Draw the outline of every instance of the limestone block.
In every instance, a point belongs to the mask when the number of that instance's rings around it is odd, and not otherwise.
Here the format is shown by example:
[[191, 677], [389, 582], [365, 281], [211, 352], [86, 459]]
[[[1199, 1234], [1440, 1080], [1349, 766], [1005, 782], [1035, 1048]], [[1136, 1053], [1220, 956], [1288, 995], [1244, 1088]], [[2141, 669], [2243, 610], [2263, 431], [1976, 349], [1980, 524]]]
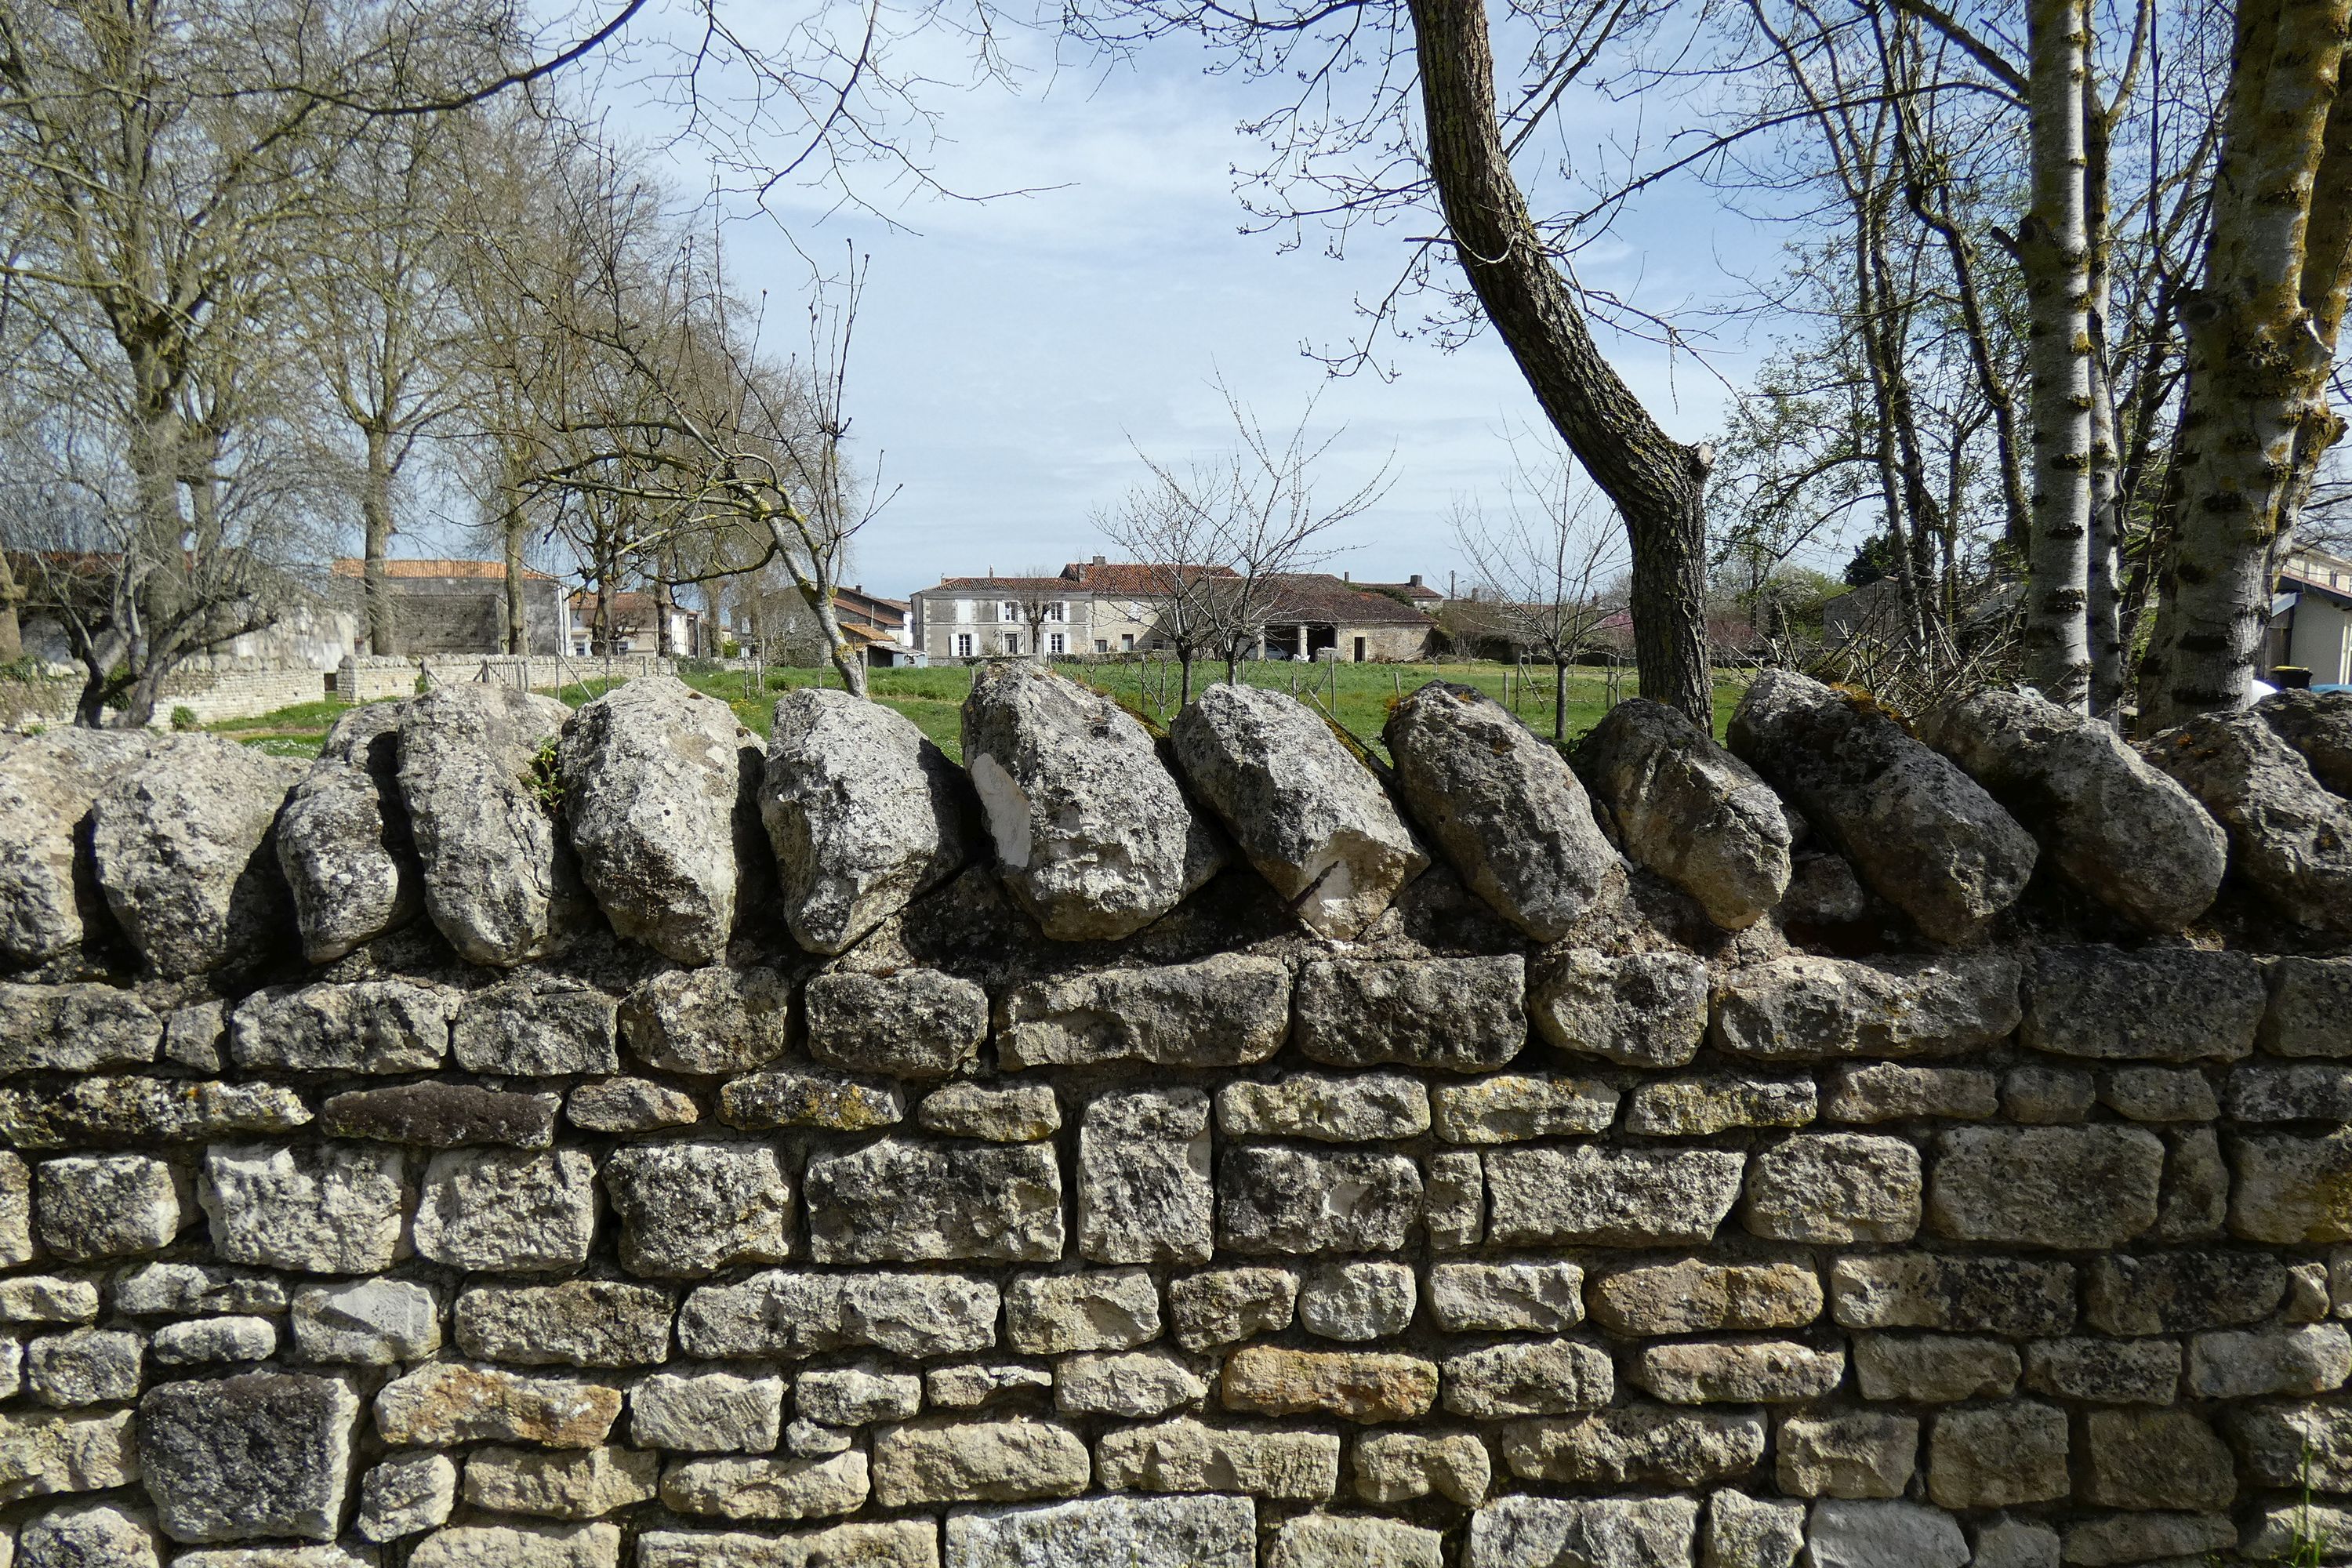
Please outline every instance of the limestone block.
[[959, 1502], [1013, 1501], [1076, 1495], [1087, 1489], [1092, 1469], [1085, 1442], [1066, 1426], [1042, 1420], [972, 1420], [937, 1418], [881, 1428], [873, 1439], [874, 1500], [887, 1509]]
[[1795, 1328], [1818, 1320], [1824, 1301], [1818, 1275], [1808, 1266], [1792, 1263], [1721, 1264], [1692, 1258], [1668, 1263], [1637, 1265], [1613, 1271], [1595, 1280], [1592, 1294], [1593, 1319], [1616, 1333], [1639, 1336]]
[[1425, 1415], [1435, 1402], [1439, 1384], [1439, 1367], [1422, 1357], [1392, 1352], [1300, 1350], [1253, 1344], [1225, 1357], [1220, 1396], [1227, 1410], [1272, 1416], [1326, 1415], [1368, 1424], [1413, 1419]]
[[89, 1260], [138, 1255], [168, 1246], [184, 1223], [180, 1183], [167, 1163], [143, 1154], [71, 1156], [46, 1161], [35, 1172], [35, 1206], [40, 1240], [48, 1250], [63, 1259]]
[[1445, 1406], [1451, 1413], [1474, 1420], [1560, 1415], [1606, 1406], [1614, 1393], [1614, 1368], [1606, 1350], [1562, 1339], [1506, 1342], [1455, 1353], [1442, 1363]]
[[338, 1532], [350, 1472], [352, 1429], [359, 1411], [359, 1398], [341, 1379], [255, 1372], [221, 1380], [168, 1383], [154, 1387], [141, 1401], [138, 1415], [139, 1468], [165, 1534], [184, 1544], [285, 1536], [331, 1542]]
[[540, 1152], [463, 1150], [436, 1154], [425, 1167], [414, 1226], [416, 1252], [430, 1260], [465, 1268], [510, 1272], [532, 1272], [572, 1268], [586, 1260], [593, 1241], [598, 1205], [593, 1159], [583, 1150], [566, 1149]]
[[1918, 1152], [1910, 1142], [1895, 1138], [1848, 1133], [1795, 1135], [1759, 1152], [1750, 1163], [1747, 1179], [1744, 1223], [1751, 1234], [1781, 1241], [1831, 1244], [1905, 1242], [1916, 1236], [1921, 1214], [1922, 1186]]
[[2243, 1058], [2252, 1050], [2268, 998], [2259, 965], [2243, 954], [2171, 948], [2126, 953], [2105, 946], [2040, 949], [2025, 989], [2025, 1014], [2020, 1037], [2023, 1044], [2049, 1054], [2091, 1059], [2176, 1062]]
[[638, 1381], [629, 1394], [630, 1437], [636, 1447], [697, 1453], [762, 1452], [774, 1448], [781, 1431], [784, 1383], [781, 1377], [743, 1375], [717, 1370], [703, 1372], [662, 1371]]
[[1183, 1493], [1230, 1492], [1286, 1500], [1322, 1501], [1337, 1491], [1340, 1444], [1337, 1435], [1293, 1426], [1275, 1428], [1210, 1426], [1188, 1417], [1118, 1429], [1107, 1433], [1096, 1446], [1096, 1485], [1108, 1489]]
[[1763, 1459], [1767, 1428], [1760, 1414], [1680, 1409], [1658, 1405], [1636, 1404], [1570, 1416], [1521, 1420], [1506, 1425], [1502, 1434], [1503, 1455], [1513, 1473], [1523, 1479], [1604, 1487], [1636, 1486], [1688, 1489], [1746, 1476]]
[[474, 1449], [467, 1458], [463, 1496], [469, 1504], [499, 1512], [568, 1521], [592, 1520], [654, 1499], [661, 1462], [658, 1455], [604, 1446], [587, 1449], [560, 1451], [490, 1447]]
[[1866, 961], [1798, 954], [1733, 969], [1717, 978], [1709, 1039], [1721, 1051], [1765, 1061], [1812, 1061], [1869, 1057], [1895, 1058], [1956, 1054], [1995, 1043], [2016, 1030], [2022, 1014], [2019, 995], [2022, 966], [2009, 953], [1988, 952], [1891, 956]]
[[1576, 1326], [1583, 1318], [1584, 1269], [1573, 1262], [1439, 1262], [1429, 1268], [1427, 1290], [1430, 1315], [1438, 1327], [1450, 1332], [1518, 1331], [1554, 1333]]
[[1986, 1332], [2017, 1336], [2053, 1335], [2067, 1332], [2075, 1319], [2075, 1274], [2071, 1265], [1986, 1256], [1946, 1256], [1916, 1252], [1842, 1257], [1831, 1267], [1830, 1284], [1832, 1316], [1842, 1325], [1852, 1329], [1921, 1328], [1958, 1332]]
[[1790, 1415], [1780, 1425], [1774, 1442], [1776, 1483], [1783, 1493], [1801, 1498], [1896, 1499], [1905, 1495], [1916, 1464], [1920, 1425], [1915, 1417], [1872, 1411], [1845, 1411]]
[[1144, 968], [1115, 968], [1066, 973], [1013, 987], [1000, 996], [994, 1014], [999, 1064], [1008, 1071], [1043, 1066], [1073, 1066], [1129, 1060], [1165, 1066], [1242, 1066], [1263, 1060], [1279, 1049], [1290, 1031], [1292, 979], [1289, 964], [1276, 958], [1223, 952], [1199, 963]]
[[1580, 1562], [1600, 1564], [1686, 1564], [1693, 1562], [1701, 1504], [1693, 1498], [1622, 1499], [1565, 1499], [1518, 1495], [1496, 1499], [1472, 1515], [1464, 1568], [1549, 1568], [1554, 1564]]
[[1857, 1385], [1865, 1399], [1919, 1403], [1951, 1403], [1978, 1398], [2007, 1398], [2014, 1390], [2021, 1375], [2021, 1357], [2016, 1348], [2000, 1340], [1953, 1334], [1861, 1333], [1850, 1342]]
[[1246, 1498], [1225, 1496], [1185, 1497], [1125, 1497], [1112, 1496], [1034, 1508], [960, 1510], [949, 1516], [946, 1526], [947, 1561], [951, 1568], [1082, 1568], [1089, 1564], [1118, 1563], [1122, 1568], [1255, 1568], [1256, 1535], [1254, 1507]]
[[442, 1343], [438, 1305], [429, 1288], [418, 1283], [380, 1278], [299, 1289], [293, 1296], [291, 1320], [297, 1350], [304, 1361], [387, 1366], [430, 1356]]
[[401, 1153], [390, 1147], [326, 1143], [289, 1147], [268, 1144], [219, 1144], [207, 1149], [197, 1198], [210, 1219], [213, 1251], [226, 1261], [316, 1273], [366, 1273], [390, 1267], [401, 1239], [404, 1191]]
[[1363, 1501], [1378, 1506], [1409, 1502], [1434, 1494], [1471, 1508], [1486, 1500], [1491, 1479], [1491, 1461], [1485, 1444], [1474, 1434], [1395, 1431], [1369, 1434], [1358, 1439], [1353, 1451], [1355, 1490]]
[[697, 1140], [625, 1146], [608, 1156], [604, 1170], [604, 1188], [621, 1225], [620, 1258], [631, 1273], [665, 1278], [695, 1278], [740, 1263], [781, 1261], [791, 1254], [790, 1224], [794, 1191], [776, 1149], [764, 1143]]
[[573, 1279], [549, 1286], [487, 1286], [467, 1289], [457, 1297], [454, 1334], [461, 1351], [476, 1359], [513, 1364], [620, 1367], [656, 1364], [668, 1355], [673, 1303], [669, 1291], [650, 1286], [607, 1280]]
[[1069, 1274], [1027, 1275], [1015, 1278], [1005, 1289], [1005, 1340], [1011, 1349], [1026, 1354], [1056, 1355], [1071, 1352], [1131, 1349], [1160, 1336], [1161, 1322], [1158, 1289], [1150, 1275], [1139, 1267]]
[[1490, 957], [1407, 959], [1318, 959], [1300, 970], [1295, 1004], [1299, 1051], [1313, 1060], [1339, 1066], [1362, 1067], [1396, 1063], [1462, 1072], [1479, 1072], [1508, 1063], [1527, 1042], [1525, 962], [1517, 953]]
[[1273, 1082], [1234, 1081], [1220, 1087], [1215, 1100], [1219, 1131], [1227, 1138], [1259, 1137], [1298, 1138], [1325, 1142], [1357, 1142], [1418, 1137], [1431, 1127], [1430, 1089], [1417, 1079], [1395, 1073], [1368, 1073], [1346, 1076], [1299, 1072]]
[[1528, 973], [1527, 1007], [1539, 1034], [1558, 1049], [1642, 1068], [1664, 1068], [1688, 1064], [1703, 1042], [1708, 1016], [1710, 983], [1706, 964], [1695, 956], [1670, 951], [1610, 955], [1592, 949], [1570, 949], [1546, 957]]
[[1326, 1339], [1360, 1343], [1402, 1333], [1412, 1321], [1419, 1291], [1414, 1270], [1402, 1263], [1334, 1259], [1316, 1266], [1304, 1278], [1298, 1306], [1300, 1323], [1308, 1332]]
[[1716, 1150], [1613, 1149], [1584, 1144], [1497, 1151], [1484, 1156], [1491, 1208], [1489, 1241], [1503, 1246], [1559, 1243], [1641, 1247], [1701, 1244], [1711, 1240], [1738, 1196], [1745, 1161], [1736, 1152]]
[[2137, 1510], [2217, 1510], [2229, 1509], [2236, 1496], [2236, 1470], [2229, 1452], [2204, 1420], [2186, 1411], [2168, 1410], [2098, 1410], [2084, 1418], [2084, 1449], [2077, 1468], [2076, 1489], [2081, 1500], [2098, 1506]]
[[1687, 1342], [1643, 1347], [1635, 1361], [1634, 1382], [1660, 1399], [1669, 1404], [1754, 1403], [1789, 1403], [1817, 1398], [1833, 1390], [1844, 1375], [1845, 1355], [1843, 1350], [1816, 1350], [1791, 1341], [1728, 1342]]
[[1172, 1279], [1169, 1287], [1170, 1315], [1175, 1337], [1186, 1349], [1196, 1352], [1286, 1329], [1293, 1321], [1299, 1288], [1298, 1276], [1287, 1269], [1267, 1267], [1218, 1268]]
[[812, 978], [804, 992], [809, 1053], [818, 1060], [846, 1068], [905, 1078], [931, 1078], [950, 1075], [974, 1057], [990, 1026], [988, 994], [978, 984], [934, 970], [915, 968], [883, 976], [836, 971]]
[[632, 989], [615, 1009], [615, 1024], [633, 1058], [655, 1070], [701, 1075], [740, 1073], [765, 1065], [787, 1051], [791, 1039], [793, 988], [789, 975], [772, 968], [748, 966], [676, 970], [658, 974]]
[[1061, 1173], [1052, 1148], [1043, 1144], [984, 1145], [926, 1142], [891, 1136], [856, 1150], [811, 1156], [803, 1182], [812, 1258], [821, 1263], [967, 1259], [1051, 1261], [1064, 1254]]
[[1405, 1247], [1421, 1207], [1422, 1179], [1412, 1159], [1400, 1154], [1364, 1152], [1325, 1153], [1276, 1145], [1234, 1145], [1223, 1151], [1217, 1163], [1216, 1235], [1220, 1247], [1242, 1254], [1392, 1251]]
[[2003, 1405], [1942, 1411], [1932, 1419], [1927, 1472], [1927, 1496], [1939, 1506], [1949, 1509], [2012, 1506], [2064, 1498], [2069, 1490], [2067, 1415], [2059, 1407], [2031, 1401], [2017, 1401]]
[[884, 1272], [835, 1275], [772, 1270], [731, 1283], [701, 1287], [690, 1293], [680, 1310], [677, 1326], [680, 1345], [690, 1355], [714, 1359], [736, 1357], [800, 1357], [842, 1350], [877, 1349], [914, 1359], [983, 1351], [995, 1346], [1001, 1301], [997, 1288], [985, 1280], [949, 1274]]
[[578, 1379], [534, 1376], [457, 1363], [432, 1363], [384, 1384], [375, 1397], [375, 1422], [383, 1441], [396, 1446], [446, 1447], [474, 1441], [530, 1442], [553, 1447], [589, 1447], [604, 1442], [624, 1403], [619, 1390]]
[[1969, 1129], [1940, 1133], [1928, 1200], [1928, 1223], [1939, 1234], [1950, 1239], [2053, 1248], [2102, 1249], [2121, 1246], [2150, 1229], [2157, 1220], [2165, 1146], [2157, 1137], [2137, 1128]]

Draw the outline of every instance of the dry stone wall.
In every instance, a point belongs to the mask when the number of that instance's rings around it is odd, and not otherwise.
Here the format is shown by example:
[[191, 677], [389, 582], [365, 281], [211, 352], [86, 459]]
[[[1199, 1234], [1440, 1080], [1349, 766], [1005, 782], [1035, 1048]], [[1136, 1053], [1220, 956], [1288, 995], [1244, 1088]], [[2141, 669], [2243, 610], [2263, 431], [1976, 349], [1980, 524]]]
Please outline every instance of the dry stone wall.
[[53, 734], [0, 750], [0, 1562], [53, 1568], [1923, 1568], [2352, 1558], [2352, 803], [2342, 795], [2352, 707], [2308, 699], [2128, 745], [2027, 697], [1990, 693], [1909, 728], [1852, 695], [1774, 673], [1747, 695], [1727, 751], [1664, 709], [1621, 707], [1569, 763], [1474, 691], [1434, 684], [1397, 705], [1386, 771], [1285, 696], [1214, 685], [1161, 738], [1093, 692], [1035, 668], [993, 667], [974, 686], [960, 770], [895, 714], [821, 691], [785, 697], [765, 746], [675, 680], [639, 680], [579, 711], [484, 684], [352, 712], [307, 769], [198, 737]]

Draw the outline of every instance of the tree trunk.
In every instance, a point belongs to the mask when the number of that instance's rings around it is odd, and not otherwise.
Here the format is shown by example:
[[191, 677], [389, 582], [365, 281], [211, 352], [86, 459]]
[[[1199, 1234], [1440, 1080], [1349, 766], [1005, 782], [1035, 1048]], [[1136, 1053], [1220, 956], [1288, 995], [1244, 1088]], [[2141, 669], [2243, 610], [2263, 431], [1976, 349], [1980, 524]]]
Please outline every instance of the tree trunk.
[[379, 656], [395, 655], [400, 651], [386, 562], [388, 543], [394, 529], [389, 437], [379, 427], [364, 429], [365, 460], [361, 503], [363, 528], [362, 600], [370, 653]]
[[671, 626], [674, 602], [672, 585], [666, 575], [656, 575], [654, 585], [654, 614], [656, 621], [655, 650], [657, 656], [669, 656], [677, 651], [671, 647]]
[[2111, 297], [2112, 237], [2109, 222], [2110, 128], [2107, 115], [2086, 87], [2084, 97], [2085, 192], [2092, 434], [2090, 478], [2091, 531], [2087, 564], [2087, 635], [2091, 658], [2090, 712], [2108, 719], [2121, 707], [2126, 686], [2126, 658], [2122, 634], [2120, 452], [2106, 315]]
[[2017, 251], [2028, 291], [2033, 491], [2023, 635], [2025, 679], [2053, 702], [2084, 712], [2090, 707], [2091, 656], [2088, 628], [2093, 411], [2084, 132], [2088, 25], [2084, 0], [2028, 0], [2029, 126], [2033, 199], [2018, 234]]
[[1484, 0], [1412, 0], [1431, 174], [1464, 272], [1545, 412], [1576, 458], [1617, 507], [1626, 528], [1631, 557], [1632, 612], [1641, 693], [1704, 724], [1711, 722], [1711, 675], [1706, 633], [1705, 490], [1714, 452], [1669, 438], [1597, 349], [1570, 286], [1548, 256], [1510, 167], [1496, 116], [1494, 60]]
[[829, 581], [802, 587], [803, 595], [817, 621], [827, 647], [829, 658], [843, 680], [845, 689], [861, 700], [870, 697], [864, 662], [841, 628]]
[[5, 550], [0, 548], [0, 663], [12, 663], [23, 658], [20, 611], [24, 595]]
[[[505, 583], [506, 650], [509, 655], [523, 656], [529, 654], [524, 547], [527, 526], [526, 515], [509, 489], [500, 525]], [[559, 650], [565, 632], [561, 623], [556, 628]]]
[[1556, 650], [1554, 654], [1554, 742], [1563, 742], [1565, 739], [1565, 718], [1566, 665], [1565, 656]]
[[2243, 0], [2239, 14], [2232, 91], [2212, 207], [2203, 286], [2181, 301], [2189, 347], [2188, 383], [2168, 499], [2173, 527], [2142, 689], [2142, 728], [2160, 730], [2201, 711], [2234, 710], [2247, 703], [2267, 626], [2276, 559], [2290, 543], [2297, 470], [2314, 463], [2343, 426], [2326, 405], [2326, 379], [2345, 305], [2352, 129], [2336, 89], [2352, 0]]

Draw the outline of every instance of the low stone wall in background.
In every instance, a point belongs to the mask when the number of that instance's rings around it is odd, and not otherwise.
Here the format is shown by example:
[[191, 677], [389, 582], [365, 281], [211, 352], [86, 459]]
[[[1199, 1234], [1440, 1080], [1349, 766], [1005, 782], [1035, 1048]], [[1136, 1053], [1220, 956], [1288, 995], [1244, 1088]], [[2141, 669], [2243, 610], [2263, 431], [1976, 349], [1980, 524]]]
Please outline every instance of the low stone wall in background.
[[897, 714], [821, 689], [786, 694], [764, 749], [719, 702], [650, 677], [579, 710], [478, 681], [353, 712], [308, 767], [200, 737], [57, 733], [0, 747], [0, 1531], [16, 1566], [546, 1568], [1946, 1568], [2282, 1560], [2303, 1536], [2352, 1557], [2352, 704], [2313, 700], [2187, 725], [2139, 751], [2030, 698], [1985, 695], [1911, 731], [1861, 700], [1778, 672], [1757, 682], [1724, 749], [1665, 710], [1626, 704], [1568, 763], [1475, 690], [1433, 683], [1398, 705], [1383, 773], [1280, 693], [1214, 685], [1160, 738], [1099, 696], [1036, 667], [990, 667], [974, 682], [959, 769]]

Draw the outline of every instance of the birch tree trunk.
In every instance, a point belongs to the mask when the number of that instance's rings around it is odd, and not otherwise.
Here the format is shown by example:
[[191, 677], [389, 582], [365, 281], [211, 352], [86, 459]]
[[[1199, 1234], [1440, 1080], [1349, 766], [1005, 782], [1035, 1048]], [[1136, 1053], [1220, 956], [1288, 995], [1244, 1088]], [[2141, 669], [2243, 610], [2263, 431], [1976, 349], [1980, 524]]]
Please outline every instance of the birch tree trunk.
[[1549, 420], [1576, 458], [1617, 507], [1627, 531], [1631, 560], [1631, 607], [1641, 694], [1712, 725], [1711, 675], [1706, 633], [1705, 492], [1714, 453], [1706, 446], [1684, 446], [1667, 436], [1597, 349], [1570, 285], [1549, 258], [1509, 164], [1496, 119], [1494, 59], [1485, 0], [1411, 0], [1430, 169], [1460, 265]]
[[2122, 631], [2120, 463], [2111, 354], [2106, 322], [2112, 280], [2112, 237], [2109, 221], [2109, 117], [2086, 88], [2084, 98], [2085, 190], [2092, 435], [2090, 481], [2091, 530], [2087, 566], [2087, 632], [2091, 659], [2090, 711], [2100, 718], [2111, 717], [2122, 705], [2128, 676]]
[[2089, 710], [2092, 664], [2088, 630], [2093, 404], [2084, 122], [2089, 19], [2083, 0], [2028, 0], [2029, 120], [2033, 200], [2018, 235], [2017, 251], [2028, 291], [2033, 494], [2023, 637], [2025, 679], [2051, 701], [2082, 712]]
[[2168, 499], [2173, 523], [2155, 631], [2141, 683], [2142, 728], [2160, 730], [2201, 711], [2235, 710], [2248, 702], [2267, 624], [2275, 561], [2291, 542], [2296, 480], [2344, 429], [2326, 404], [2326, 380], [2346, 302], [2352, 195], [2352, 113], [2337, 93], [2352, 0], [2242, 0], [2231, 102], [2214, 195], [2203, 285], [2181, 302], [2189, 350], [2188, 383]]

